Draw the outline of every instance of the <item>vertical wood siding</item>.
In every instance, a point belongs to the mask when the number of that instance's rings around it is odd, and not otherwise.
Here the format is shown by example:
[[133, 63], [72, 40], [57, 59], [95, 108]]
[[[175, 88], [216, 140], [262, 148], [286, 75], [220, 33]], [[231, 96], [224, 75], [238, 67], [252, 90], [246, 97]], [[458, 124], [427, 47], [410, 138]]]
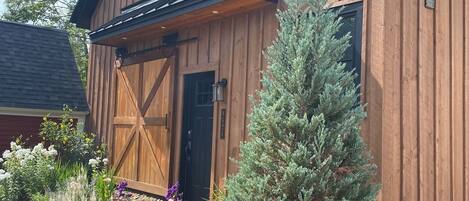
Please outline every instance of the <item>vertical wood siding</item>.
[[365, 18], [363, 59], [365, 66], [365, 100], [368, 104], [367, 108], [368, 116], [363, 126], [364, 136], [373, 152], [380, 174], [377, 180], [382, 183], [382, 190], [379, 196], [380, 200], [469, 200], [468, 157], [467, 137], [468, 115], [468, 65], [466, 61], [468, 57], [468, 4], [468, 0], [448, 0], [436, 1], [436, 9], [426, 9], [424, 0], [364, 0]]
[[[368, 117], [362, 124], [363, 137], [368, 144], [378, 165], [378, 175], [374, 181], [382, 183], [382, 189], [379, 200], [419, 200], [423, 201], [442, 200], [469, 200], [469, 131], [469, 65], [467, 61], [469, 57], [469, 0], [437, 0], [435, 9], [424, 8], [425, 0], [364, 0], [362, 52], [362, 98], [367, 104]], [[178, 30], [182, 39], [198, 37], [197, 41], [179, 45], [176, 109], [180, 108], [175, 118], [181, 119], [183, 74], [205, 71], [215, 71], [216, 79], [226, 78], [229, 84], [227, 88], [228, 94], [226, 101], [216, 104], [214, 114], [214, 135], [212, 163], [212, 183], [222, 186], [224, 178], [238, 169], [229, 158], [239, 155], [239, 142], [247, 138], [246, 124], [250, 121], [246, 115], [250, 110], [249, 96], [260, 87], [260, 72], [268, 66], [261, 53], [274, 39], [277, 23], [274, 14], [276, 6], [269, 6], [188, 27], [183, 27]], [[114, 50], [108, 47], [92, 45], [89, 66], [88, 99], [91, 110], [88, 127], [98, 134], [105, 143], [112, 133], [111, 122], [114, 109], [114, 73], [112, 69], [114, 58]], [[119, 13], [119, 9], [135, 0], [100, 0], [91, 27], [96, 28]], [[129, 45], [129, 51], [135, 51], [161, 44], [161, 37], [154, 36]], [[220, 122], [219, 115], [222, 109], [226, 109], [226, 139], [219, 138]], [[176, 142], [180, 141], [180, 131], [176, 131]], [[181, 122], [177, 121], [177, 129], [181, 129]], [[175, 163], [172, 167], [176, 171], [179, 165]], [[177, 156], [181, 153], [176, 149], [173, 153]], [[173, 174], [173, 181], [177, 180], [177, 174]], [[341, 2], [357, 2], [353, 0]]]
[[[101, 141], [108, 142], [108, 139], [113, 139], [109, 136], [112, 131], [112, 123], [113, 111], [115, 110], [113, 102], [114, 98], [114, 91], [113, 87], [115, 82], [115, 76], [113, 71], [113, 67], [115, 58], [114, 53], [115, 49], [113, 48], [92, 44], [90, 48], [89, 64], [87, 90], [87, 98], [90, 110], [90, 115], [88, 121], [88, 129], [98, 135]], [[120, 14], [120, 9], [135, 2], [136, 0], [100, 0], [97, 5], [95, 12], [92, 18], [91, 29], [93, 30]]]
[[[178, 47], [179, 51], [179, 82], [182, 83], [184, 74], [206, 71], [215, 71], [217, 80], [228, 79], [227, 94], [227, 99], [215, 105], [214, 117], [220, 114], [222, 109], [226, 109], [226, 118], [225, 139], [220, 139], [220, 119], [216, 118], [214, 125], [214, 143], [212, 161], [214, 170], [212, 177], [216, 184], [222, 185], [226, 175], [237, 171], [237, 166], [228, 158], [237, 158], [239, 154], [239, 142], [246, 139], [247, 132], [246, 127], [248, 120], [246, 115], [250, 105], [249, 96], [260, 88], [260, 82], [261, 70], [266, 66], [262, 61], [262, 52], [272, 41], [276, 29], [274, 12], [275, 6], [268, 6], [261, 9], [240, 14], [220, 20], [213, 21], [192, 27], [187, 27], [180, 30], [182, 40], [197, 37], [197, 41], [184, 44]], [[178, 93], [182, 95], [182, 88]], [[175, 132], [180, 135], [180, 130]], [[183, 100], [179, 97], [178, 102]], [[183, 119], [179, 116], [178, 121]]]

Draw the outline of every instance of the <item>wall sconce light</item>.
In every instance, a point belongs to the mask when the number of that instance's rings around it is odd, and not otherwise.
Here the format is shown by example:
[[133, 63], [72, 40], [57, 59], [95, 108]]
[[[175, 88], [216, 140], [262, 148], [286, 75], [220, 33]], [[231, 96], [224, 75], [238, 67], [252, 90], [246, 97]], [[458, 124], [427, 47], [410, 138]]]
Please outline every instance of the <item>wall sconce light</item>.
[[212, 101], [215, 102], [219, 102], [224, 101], [224, 94], [227, 84], [227, 80], [225, 79], [223, 79], [217, 82], [212, 85], [213, 89], [213, 97]]

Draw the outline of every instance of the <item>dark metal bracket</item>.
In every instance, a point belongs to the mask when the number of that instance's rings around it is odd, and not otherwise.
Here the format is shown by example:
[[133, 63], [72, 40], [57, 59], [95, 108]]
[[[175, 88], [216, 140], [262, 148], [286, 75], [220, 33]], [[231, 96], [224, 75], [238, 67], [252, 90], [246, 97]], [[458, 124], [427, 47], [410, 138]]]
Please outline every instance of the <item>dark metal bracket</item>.
[[127, 49], [125, 48], [117, 48], [116, 51], [116, 58], [124, 60], [125, 58], [132, 57], [134, 56], [143, 54], [148, 52], [157, 50], [170, 47], [175, 47], [175, 46], [194, 41], [198, 40], [198, 38], [196, 37], [178, 41], [172, 41], [172, 40], [174, 36], [171, 36], [170, 38], [169, 36], [166, 42], [163, 39], [163, 45], [158, 46], [145, 49], [131, 53], [128, 53]]
[[425, 7], [429, 8], [430, 9], [434, 9], [435, 7], [435, 1], [437, 0], [425, 0]]
[[115, 53], [116, 58], [121, 58], [119, 59], [126, 58], [128, 54], [128, 52], [127, 48], [119, 47], [121, 48], [116, 48]]

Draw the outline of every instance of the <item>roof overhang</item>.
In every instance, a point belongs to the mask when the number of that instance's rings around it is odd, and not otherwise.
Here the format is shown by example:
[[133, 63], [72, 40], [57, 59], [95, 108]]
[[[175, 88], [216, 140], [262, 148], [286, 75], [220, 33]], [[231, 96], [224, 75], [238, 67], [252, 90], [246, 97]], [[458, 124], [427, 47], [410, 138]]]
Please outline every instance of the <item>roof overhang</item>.
[[[100, 27], [96, 30], [90, 33], [90, 38], [92, 42], [95, 42], [137, 29], [143, 27], [153, 24], [162, 22], [175, 17], [179, 16], [204, 8], [211, 6], [224, 1], [225, 0], [186, 0], [168, 7], [162, 9], [156, 10], [158, 8], [149, 9], [145, 7], [151, 7], [151, 4], [128, 13], [121, 14], [109, 22]], [[156, 1], [155, 4], [159, 3], [161, 1]], [[153, 7], [157, 7], [157, 5]]]
[[160, 0], [149, 4], [143, 5], [135, 4], [123, 9], [122, 14], [113, 19], [95, 30], [90, 32], [90, 38], [93, 44], [105, 45], [119, 47], [132, 41], [140, 39], [146, 36], [155, 36], [155, 34], [160, 34], [174, 31], [181, 27], [192, 25], [198, 22], [222, 18], [237, 12], [242, 12], [260, 7], [272, 3], [271, 1], [263, 0]]

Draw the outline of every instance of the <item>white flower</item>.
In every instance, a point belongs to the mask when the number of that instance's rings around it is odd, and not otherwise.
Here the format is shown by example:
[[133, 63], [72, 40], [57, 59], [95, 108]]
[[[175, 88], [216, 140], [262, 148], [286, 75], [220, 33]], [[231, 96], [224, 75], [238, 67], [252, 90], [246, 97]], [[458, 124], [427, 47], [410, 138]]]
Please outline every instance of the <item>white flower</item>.
[[90, 159], [88, 164], [92, 166], [93, 167], [94, 167], [99, 164], [99, 163], [100, 162], [95, 159]]
[[51, 150], [47, 151], [47, 155], [50, 156], [54, 157], [55, 156], [58, 154], [56, 150], [54, 149], [49, 149]]
[[3, 158], [7, 159], [11, 157], [12, 154], [11, 154], [10, 150], [5, 150], [2, 155], [3, 157]]
[[50, 145], [48, 148], [49, 152], [51, 150], [55, 150], [54, 147], [54, 145]]
[[4, 174], [5, 172], [5, 170], [1, 169], [0, 170], [0, 174]]
[[16, 156], [20, 159], [26, 158], [30, 155], [31, 151], [30, 149], [18, 149], [16, 152]]
[[105, 166], [106, 165], [108, 164], [108, 160], [109, 159], [105, 158], [102, 160]]
[[29, 155], [25, 158], [28, 160], [34, 160], [35, 156], [34, 158], [34, 155], [30, 155], [32, 154]]
[[42, 143], [40, 143], [35, 146], [34, 147], [32, 153], [41, 153], [41, 152], [44, 148]]
[[112, 181], [111, 178], [107, 178], [109, 177], [106, 178], [102, 181], [109, 183]]
[[78, 188], [79, 190], [81, 185], [77, 182], [70, 182], [69, 184], [71, 188], [72, 189], [76, 191]]
[[11, 174], [7, 172], [0, 174], [0, 181], [2, 181], [3, 180], [11, 177]]
[[12, 151], [14, 151], [21, 148], [21, 146], [17, 145], [16, 142], [10, 142], [10, 147]]
[[2, 163], [4, 161], [3, 158], [0, 158], [0, 163]]
[[49, 165], [47, 165], [47, 167], [48, 169], [53, 170], [55, 168], [53, 166]]

